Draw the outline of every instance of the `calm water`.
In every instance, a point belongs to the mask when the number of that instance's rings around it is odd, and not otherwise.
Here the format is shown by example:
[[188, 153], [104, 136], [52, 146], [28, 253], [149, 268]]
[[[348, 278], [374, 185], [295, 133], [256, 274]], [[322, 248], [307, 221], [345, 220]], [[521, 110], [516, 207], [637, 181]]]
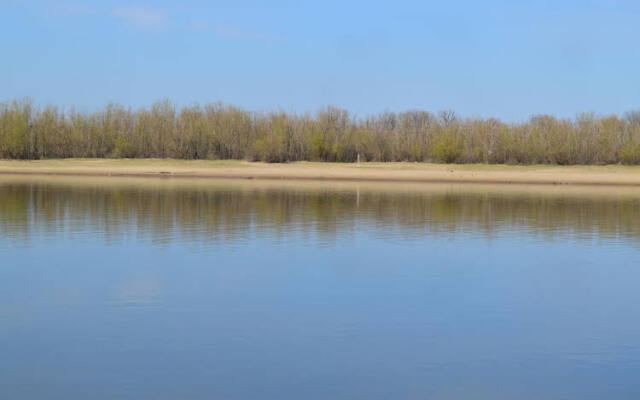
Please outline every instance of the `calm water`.
[[16, 178], [0, 176], [0, 398], [5, 399], [589, 399], [639, 399], [640, 393], [640, 189], [547, 188], [427, 186], [190, 181], [47, 178]]

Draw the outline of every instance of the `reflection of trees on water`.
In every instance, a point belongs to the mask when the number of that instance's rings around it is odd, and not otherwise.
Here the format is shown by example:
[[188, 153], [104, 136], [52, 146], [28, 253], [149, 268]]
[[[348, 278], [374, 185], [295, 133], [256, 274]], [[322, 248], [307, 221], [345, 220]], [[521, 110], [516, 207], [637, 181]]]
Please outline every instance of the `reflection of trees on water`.
[[211, 242], [246, 240], [253, 234], [285, 237], [293, 232], [338, 240], [341, 235], [360, 229], [386, 228], [396, 230], [400, 236], [415, 237], [431, 234], [469, 232], [489, 237], [507, 229], [516, 229], [551, 237], [559, 232], [568, 232], [579, 237], [596, 235], [617, 236], [635, 240], [640, 238], [640, 199], [632, 196], [587, 196], [576, 194], [543, 195], [493, 192], [428, 191], [380, 191], [356, 189], [315, 189], [248, 186], [240, 188], [231, 185], [153, 186], [87, 184], [79, 186], [39, 181], [11, 182], [0, 183], [0, 231], [3, 236], [17, 240], [29, 240], [34, 234], [52, 236], [60, 232], [78, 233], [99, 232], [110, 242], [133, 237], [159, 243], [188, 240]]

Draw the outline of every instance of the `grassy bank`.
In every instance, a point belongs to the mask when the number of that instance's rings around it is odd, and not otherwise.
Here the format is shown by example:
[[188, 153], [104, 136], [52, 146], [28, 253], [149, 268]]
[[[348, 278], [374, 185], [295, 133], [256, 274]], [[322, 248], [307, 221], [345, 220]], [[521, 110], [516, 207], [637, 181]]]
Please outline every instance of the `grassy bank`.
[[239, 161], [175, 160], [169, 159], [65, 159], [28, 161], [0, 160], [0, 174], [92, 176], [221, 178], [283, 180], [379, 181], [384, 182], [438, 182], [516, 184], [636, 185], [640, 187], [640, 167], [616, 165], [602, 166], [555, 166], [545, 165], [523, 166], [472, 164], [457, 165], [401, 162], [397, 163], [343, 163], [297, 162], [281, 164]]

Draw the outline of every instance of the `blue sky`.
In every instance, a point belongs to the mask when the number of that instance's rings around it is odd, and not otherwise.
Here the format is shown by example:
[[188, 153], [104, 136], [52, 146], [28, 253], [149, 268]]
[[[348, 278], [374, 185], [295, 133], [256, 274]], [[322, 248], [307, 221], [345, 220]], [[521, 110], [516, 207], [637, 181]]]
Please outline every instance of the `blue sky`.
[[640, 2], [634, 1], [385, 1], [327, 1], [308, 3], [293, 1], [68, 1], [23, 1], [0, 0], [0, 101], [27, 96], [42, 104], [50, 103], [90, 110], [114, 101], [137, 108], [166, 97], [180, 105], [221, 101], [254, 110], [314, 111], [327, 104], [345, 107], [360, 116], [383, 111], [452, 109], [464, 116], [493, 116], [508, 120], [523, 120], [532, 114], [547, 113], [569, 118], [579, 112], [620, 113], [640, 107]]

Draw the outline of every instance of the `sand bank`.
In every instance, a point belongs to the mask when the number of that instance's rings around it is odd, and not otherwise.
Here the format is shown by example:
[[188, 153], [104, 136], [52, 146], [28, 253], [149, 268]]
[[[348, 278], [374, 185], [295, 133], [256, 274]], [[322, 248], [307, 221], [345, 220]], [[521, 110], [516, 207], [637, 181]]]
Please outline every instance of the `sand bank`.
[[281, 180], [389, 182], [526, 184], [565, 185], [617, 185], [640, 186], [640, 167], [615, 165], [605, 166], [519, 166], [472, 164], [458, 165], [418, 163], [363, 163], [359, 164], [302, 162], [282, 164], [273, 164], [239, 161], [172, 160], [148, 159], [141, 160], [119, 159], [66, 159], [58, 160], [18, 161], [8, 160], [0, 161], [0, 174], [27, 175], [94, 176], [181, 178], [218, 178]]

